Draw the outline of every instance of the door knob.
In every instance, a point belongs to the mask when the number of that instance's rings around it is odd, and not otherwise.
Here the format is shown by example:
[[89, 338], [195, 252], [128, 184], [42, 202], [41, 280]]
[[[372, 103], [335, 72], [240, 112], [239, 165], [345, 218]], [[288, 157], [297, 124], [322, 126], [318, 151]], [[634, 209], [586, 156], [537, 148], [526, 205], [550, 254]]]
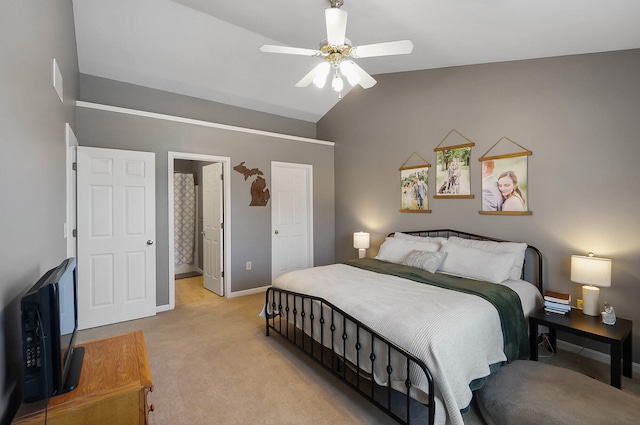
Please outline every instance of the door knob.
[[201, 231], [201, 233], [200, 231], [201, 235], [205, 236], [206, 235], [205, 231]]
[[277, 230], [275, 230], [275, 234], [279, 234], [279, 231]]
[[152, 240], [147, 240], [147, 245], [153, 245], [154, 241]]

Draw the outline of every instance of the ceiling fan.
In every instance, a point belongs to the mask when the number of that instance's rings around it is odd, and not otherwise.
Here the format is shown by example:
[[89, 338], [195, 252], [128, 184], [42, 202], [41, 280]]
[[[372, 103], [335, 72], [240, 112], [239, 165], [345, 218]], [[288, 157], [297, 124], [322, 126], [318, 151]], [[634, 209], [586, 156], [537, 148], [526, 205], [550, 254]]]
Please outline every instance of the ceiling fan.
[[329, 0], [331, 7], [325, 10], [327, 38], [321, 42], [319, 50], [273, 45], [264, 45], [259, 49], [263, 52], [298, 55], [316, 57], [320, 57], [326, 60], [316, 66], [297, 83], [295, 87], [307, 87], [313, 82], [318, 88], [323, 88], [327, 81], [329, 75], [332, 71], [331, 83], [332, 89], [340, 94], [344, 87], [343, 75], [352, 86], [358, 84], [365, 89], [372, 87], [376, 84], [376, 80], [372, 77], [351, 59], [366, 58], [380, 56], [410, 54], [414, 46], [410, 40], [387, 42], [358, 46], [352, 46], [350, 40], [346, 38], [347, 12], [340, 9], [345, 0]]

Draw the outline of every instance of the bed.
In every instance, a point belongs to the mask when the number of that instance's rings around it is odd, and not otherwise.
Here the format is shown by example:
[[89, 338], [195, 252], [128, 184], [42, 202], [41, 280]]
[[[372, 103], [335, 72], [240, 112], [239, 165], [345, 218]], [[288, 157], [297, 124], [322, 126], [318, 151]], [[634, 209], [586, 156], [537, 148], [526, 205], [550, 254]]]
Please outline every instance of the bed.
[[389, 234], [376, 257], [291, 272], [278, 277], [266, 293], [266, 334], [274, 332], [282, 336], [400, 423], [411, 424], [464, 424], [462, 414], [469, 407], [474, 390], [480, 388], [489, 375], [503, 363], [529, 357], [526, 319], [529, 313], [542, 307], [542, 257], [540, 251], [532, 246], [446, 229]]

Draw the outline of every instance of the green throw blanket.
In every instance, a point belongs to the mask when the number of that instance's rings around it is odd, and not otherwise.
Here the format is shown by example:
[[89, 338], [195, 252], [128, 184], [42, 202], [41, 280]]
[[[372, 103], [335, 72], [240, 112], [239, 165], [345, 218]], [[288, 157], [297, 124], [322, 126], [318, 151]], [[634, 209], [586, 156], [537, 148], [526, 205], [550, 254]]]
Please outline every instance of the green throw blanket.
[[520, 299], [517, 293], [511, 289], [503, 285], [443, 274], [433, 274], [423, 270], [401, 264], [391, 263], [371, 258], [363, 258], [345, 262], [345, 264], [378, 273], [396, 276], [418, 282], [479, 296], [490, 302], [496, 309], [500, 318], [504, 343], [504, 351], [508, 362], [518, 359], [529, 359], [529, 347], [527, 329]]

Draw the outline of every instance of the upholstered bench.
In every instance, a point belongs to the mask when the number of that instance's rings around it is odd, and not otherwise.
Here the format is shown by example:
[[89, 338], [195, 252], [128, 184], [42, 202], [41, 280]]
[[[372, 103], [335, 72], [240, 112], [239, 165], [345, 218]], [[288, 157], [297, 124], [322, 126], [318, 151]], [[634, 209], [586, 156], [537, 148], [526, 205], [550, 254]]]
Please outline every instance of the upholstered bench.
[[475, 393], [481, 414], [489, 425], [530, 425], [611, 424], [640, 424], [640, 397], [636, 397], [609, 385], [574, 371], [534, 361], [519, 360], [500, 368], [488, 378], [483, 387]]

